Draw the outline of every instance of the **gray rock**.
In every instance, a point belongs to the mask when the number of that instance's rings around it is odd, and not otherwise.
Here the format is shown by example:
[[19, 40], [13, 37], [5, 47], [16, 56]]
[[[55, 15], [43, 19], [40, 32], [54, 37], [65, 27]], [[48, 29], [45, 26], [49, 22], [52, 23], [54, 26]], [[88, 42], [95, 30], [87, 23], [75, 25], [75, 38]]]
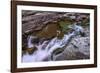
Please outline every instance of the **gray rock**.
[[56, 60], [74, 60], [85, 59], [89, 59], [90, 57], [90, 38], [89, 37], [85, 37], [77, 36], [73, 38], [70, 43], [66, 46], [64, 51], [61, 53], [57, 55], [53, 55], [53, 59]]
[[28, 33], [32, 31], [34, 31], [41, 30], [47, 23], [51, 22], [55, 22], [59, 19], [57, 18], [62, 18], [62, 15], [60, 14], [54, 13], [50, 12], [52, 13], [46, 12], [40, 12], [42, 13], [37, 13], [33, 15], [26, 16], [22, 18], [22, 24], [23, 30], [22, 28], [23, 33]]
[[37, 11], [26, 10], [22, 10], [22, 15], [23, 17], [31, 15], [34, 15]]

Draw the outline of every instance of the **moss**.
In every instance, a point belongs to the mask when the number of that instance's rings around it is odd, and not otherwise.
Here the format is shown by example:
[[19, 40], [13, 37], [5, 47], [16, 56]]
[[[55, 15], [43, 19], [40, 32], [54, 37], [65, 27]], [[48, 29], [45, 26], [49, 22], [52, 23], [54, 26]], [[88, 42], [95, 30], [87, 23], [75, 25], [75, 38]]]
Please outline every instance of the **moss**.
[[60, 28], [61, 26], [62, 32], [66, 33], [70, 30], [68, 26], [72, 24], [72, 23], [73, 22], [69, 21], [65, 20], [67, 21], [60, 21], [59, 24]]

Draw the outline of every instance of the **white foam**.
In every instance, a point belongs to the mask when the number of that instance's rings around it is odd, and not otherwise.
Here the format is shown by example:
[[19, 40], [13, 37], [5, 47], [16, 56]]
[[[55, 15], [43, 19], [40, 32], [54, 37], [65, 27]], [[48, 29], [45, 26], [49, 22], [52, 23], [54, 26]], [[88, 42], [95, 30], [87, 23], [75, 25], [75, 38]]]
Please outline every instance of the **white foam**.
[[[45, 41], [41, 44], [37, 45], [35, 45], [38, 49], [36, 52], [30, 55], [28, 54], [23, 55], [22, 60], [24, 62], [31, 62], [38, 61], [42, 61], [46, 58], [50, 56], [52, 56], [53, 51], [57, 49], [57, 48], [61, 48], [60, 49], [66, 45], [68, 43], [72, 36], [74, 36], [81, 31], [83, 31], [83, 28], [80, 26], [76, 25], [75, 24], [73, 28], [76, 30], [71, 33], [67, 35], [66, 33], [62, 39], [58, 39], [57, 37], [53, 38], [47, 45], [46, 47], [43, 47], [47, 41]], [[29, 36], [28, 43], [28, 47], [31, 47], [29, 48], [33, 47], [33, 43], [32, 45], [31, 41], [33, 37], [31, 36]], [[50, 60], [51, 60], [51, 59], [50, 58]]]

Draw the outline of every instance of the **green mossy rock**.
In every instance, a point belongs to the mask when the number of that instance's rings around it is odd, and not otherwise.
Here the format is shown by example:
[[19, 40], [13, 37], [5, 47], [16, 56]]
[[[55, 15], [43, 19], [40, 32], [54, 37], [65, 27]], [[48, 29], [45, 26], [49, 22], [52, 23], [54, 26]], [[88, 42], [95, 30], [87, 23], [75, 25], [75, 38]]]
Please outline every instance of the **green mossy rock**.
[[59, 26], [61, 27], [62, 31], [62, 32], [66, 33], [70, 30], [68, 26], [72, 24], [72, 21], [66, 21], [68, 20], [64, 21], [59, 21]]

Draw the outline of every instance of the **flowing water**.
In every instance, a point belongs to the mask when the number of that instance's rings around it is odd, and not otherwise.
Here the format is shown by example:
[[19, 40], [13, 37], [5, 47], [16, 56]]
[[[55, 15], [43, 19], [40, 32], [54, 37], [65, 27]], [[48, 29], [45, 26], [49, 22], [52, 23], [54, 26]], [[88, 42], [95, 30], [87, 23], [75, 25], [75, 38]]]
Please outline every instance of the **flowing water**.
[[58, 48], [62, 49], [62, 48], [68, 44], [69, 40], [71, 40], [71, 38], [77, 35], [79, 35], [80, 32], [83, 32], [83, 28], [81, 26], [73, 24], [75, 25], [70, 27], [70, 28], [74, 30], [74, 31], [68, 34], [64, 34], [64, 37], [62, 39], [58, 39], [57, 37], [52, 38], [49, 42], [48, 40], [43, 42], [41, 45], [40, 43], [37, 45], [33, 45], [31, 42], [31, 41], [34, 37], [33, 36], [29, 36], [27, 42], [28, 40], [28, 45], [27, 43], [28, 47], [29, 48], [30, 48], [34, 46], [38, 47], [37, 48], [37, 49], [33, 54], [29, 55], [28, 53], [24, 54], [22, 58], [22, 62], [35, 62], [42, 61], [47, 58], [49, 58], [49, 62], [51, 59], [51, 58], [53, 51], [57, 49]]

